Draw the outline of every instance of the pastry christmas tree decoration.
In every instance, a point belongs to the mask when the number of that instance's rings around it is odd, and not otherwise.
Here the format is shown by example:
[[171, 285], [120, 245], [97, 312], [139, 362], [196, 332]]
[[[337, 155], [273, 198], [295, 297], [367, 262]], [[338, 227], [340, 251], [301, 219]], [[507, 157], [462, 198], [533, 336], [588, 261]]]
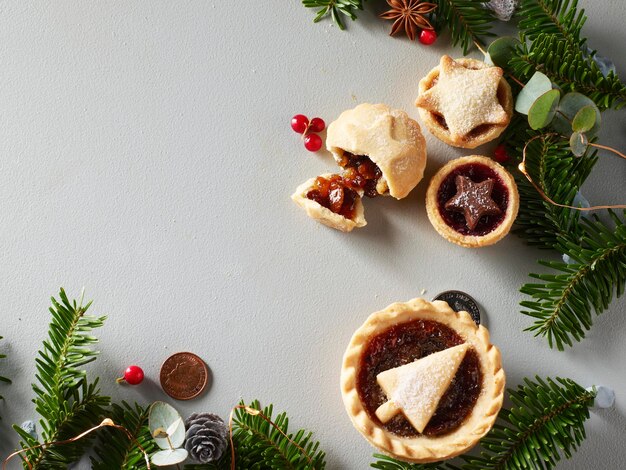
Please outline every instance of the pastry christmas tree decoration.
[[326, 144], [339, 166], [344, 169], [343, 175], [327, 174], [309, 180], [298, 187], [292, 196], [292, 200], [304, 209], [310, 217], [330, 227], [346, 232], [366, 225], [362, 200], [363, 195], [372, 198], [382, 195], [389, 195], [397, 199], [405, 198], [422, 178], [427, 158], [425, 141], [418, 123], [412, 119], [403, 111], [393, 109], [383, 104], [361, 104], [355, 108], [344, 112], [328, 128]]
[[449, 241], [461, 246], [474, 248], [494, 244], [507, 235], [517, 215], [519, 206], [519, 196], [514, 178], [499, 164], [485, 156], [469, 156], [452, 160], [438, 171], [431, 180], [426, 195], [426, 206], [428, 217], [436, 231]]
[[382, 423], [386, 423], [401, 412], [410, 423], [421, 434], [434, 414], [441, 399], [452, 382], [468, 348], [467, 344], [462, 344], [432, 354], [408, 364], [384, 371], [377, 375], [377, 381], [389, 400], [376, 409], [376, 415]]
[[490, 343], [488, 331], [475, 323], [467, 312], [455, 312], [443, 301], [428, 302], [422, 299], [415, 299], [405, 303], [396, 303], [379, 312], [373, 313], [354, 334], [344, 355], [341, 377], [341, 390], [345, 407], [356, 429], [375, 447], [388, 454], [401, 460], [423, 463], [447, 459], [465, 452], [475, 445], [491, 428], [502, 405], [505, 379], [498, 349]]
[[446, 55], [441, 58], [439, 66], [435, 67], [419, 84], [419, 95], [416, 102], [421, 117], [426, 127], [431, 133], [444, 142], [457, 147], [473, 148], [497, 138], [509, 124], [513, 113], [513, 99], [510, 87], [504, 78], [502, 69], [473, 59], [461, 59], [455, 60]]

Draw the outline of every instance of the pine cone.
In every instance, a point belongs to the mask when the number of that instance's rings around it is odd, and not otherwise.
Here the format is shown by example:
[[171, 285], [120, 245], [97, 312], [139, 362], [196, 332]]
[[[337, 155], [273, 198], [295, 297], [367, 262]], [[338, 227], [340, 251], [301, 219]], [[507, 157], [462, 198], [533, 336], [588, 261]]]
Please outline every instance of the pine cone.
[[189, 452], [190, 457], [196, 461], [202, 463], [209, 463], [217, 461], [222, 457], [228, 446], [228, 428], [224, 422], [219, 416], [209, 413], [194, 413], [185, 421], [186, 433], [185, 449]]

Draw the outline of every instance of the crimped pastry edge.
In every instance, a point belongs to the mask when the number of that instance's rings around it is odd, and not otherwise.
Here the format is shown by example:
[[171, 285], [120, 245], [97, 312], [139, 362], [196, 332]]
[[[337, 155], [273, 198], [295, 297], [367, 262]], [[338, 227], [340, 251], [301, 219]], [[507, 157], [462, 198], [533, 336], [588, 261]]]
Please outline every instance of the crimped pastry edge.
[[[370, 315], [363, 325], [354, 333], [344, 355], [340, 382], [343, 401], [347, 412], [355, 428], [376, 448], [388, 455], [408, 462], [425, 463], [448, 459], [464, 453], [475, 445], [492, 427], [502, 406], [505, 386], [505, 374], [501, 364], [501, 357], [499, 349], [490, 343], [488, 330], [483, 326], [477, 326], [467, 312], [454, 312], [446, 302], [440, 301], [429, 302], [423, 299], [416, 298], [404, 303], [395, 303], [380, 311]], [[451, 433], [444, 436], [434, 437], [420, 436], [412, 438], [404, 438], [393, 434], [379, 427], [367, 414], [358, 395], [356, 384], [361, 355], [370, 337], [394, 325], [417, 319], [434, 320], [450, 327], [472, 345], [480, 360], [483, 374], [483, 388], [472, 412], [464, 424]]]
[[[513, 176], [501, 165], [488, 157], [477, 155], [472, 155], [452, 160], [437, 171], [430, 181], [426, 194], [426, 209], [429, 220], [437, 232], [448, 241], [464, 247], [473, 248], [478, 248], [495, 244], [508, 234], [517, 216], [519, 208], [519, 193]], [[440, 186], [449, 173], [459, 166], [472, 163], [476, 163], [488, 166], [496, 172], [503, 180], [509, 191], [509, 199], [506, 213], [503, 221], [496, 229], [482, 236], [476, 236], [464, 235], [449, 227], [443, 219], [439, 211], [437, 201], [437, 193]]]

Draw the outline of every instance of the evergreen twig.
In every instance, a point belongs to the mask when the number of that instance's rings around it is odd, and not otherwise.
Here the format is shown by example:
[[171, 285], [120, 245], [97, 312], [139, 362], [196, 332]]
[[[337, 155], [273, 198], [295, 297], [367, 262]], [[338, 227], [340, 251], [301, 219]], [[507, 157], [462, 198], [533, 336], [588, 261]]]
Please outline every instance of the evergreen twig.
[[491, 9], [484, 7], [488, 0], [432, 0], [437, 6], [435, 12], [437, 16], [437, 24], [444, 24], [449, 27], [453, 46], [460, 44], [463, 50], [463, 54], [466, 55], [475, 43], [484, 45], [483, 38], [495, 35], [490, 31], [493, 22], [495, 21], [495, 16]]
[[[92, 303], [83, 306], [81, 301], [69, 301], [64, 290], [60, 289], [60, 302], [53, 298], [50, 310], [52, 318], [49, 328], [49, 334], [37, 359], [37, 384], [33, 384], [35, 409], [40, 416], [41, 435], [44, 443], [68, 439], [75, 436], [97, 424], [109, 402], [109, 398], [100, 395], [97, 379], [91, 383], [88, 382], [83, 366], [95, 360], [97, 353], [89, 347], [98, 340], [89, 334], [93, 329], [101, 326], [106, 317], [97, 317], [85, 314]], [[24, 463], [24, 468], [34, 470], [44, 469], [49, 470], [66, 469], [69, 464], [79, 459], [89, 445], [91, 439], [83, 439], [74, 443], [59, 446], [31, 449], [23, 454], [30, 464]], [[41, 443], [17, 426], [12, 426], [22, 439], [21, 446], [25, 449]]]
[[578, 0], [522, 0], [515, 16], [520, 19], [518, 26], [520, 30], [528, 39], [534, 40], [542, 33], [554, 34], [581, 46], [586, 40], [580, 38], [580, 32], [586, 20], [584, 9], [577, 11]]
[[357, 19], [356, 10], [363, 10], [363, 0], [302, 0], [302, 4], [308, 8], [318, 8], [314, 21], [316, 23], [320, 21], [325, 17], [330, 16], [334, 22], [341, 30], [346, 29], [342, 17], [350, 18], [353, 21]]

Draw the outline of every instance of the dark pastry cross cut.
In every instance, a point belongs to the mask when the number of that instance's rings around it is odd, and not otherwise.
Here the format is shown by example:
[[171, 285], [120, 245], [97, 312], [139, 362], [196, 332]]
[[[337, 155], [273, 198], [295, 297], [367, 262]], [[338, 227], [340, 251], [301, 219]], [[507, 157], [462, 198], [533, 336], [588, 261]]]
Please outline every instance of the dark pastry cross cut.
[[483, 216], [490, 215], [500, 214], [502, 211], [491, 196], [494, 184], [494, 180], [490, 178], [478, 183], [473, 182], [470, 178], [462, 175], [457, 175], [455, 180], [457, 192], [451, 199], [446, 202], [445, 207], [448, 210], [463, 213], [468, 228], [472, 230], [476, 227], [479, 221]]

